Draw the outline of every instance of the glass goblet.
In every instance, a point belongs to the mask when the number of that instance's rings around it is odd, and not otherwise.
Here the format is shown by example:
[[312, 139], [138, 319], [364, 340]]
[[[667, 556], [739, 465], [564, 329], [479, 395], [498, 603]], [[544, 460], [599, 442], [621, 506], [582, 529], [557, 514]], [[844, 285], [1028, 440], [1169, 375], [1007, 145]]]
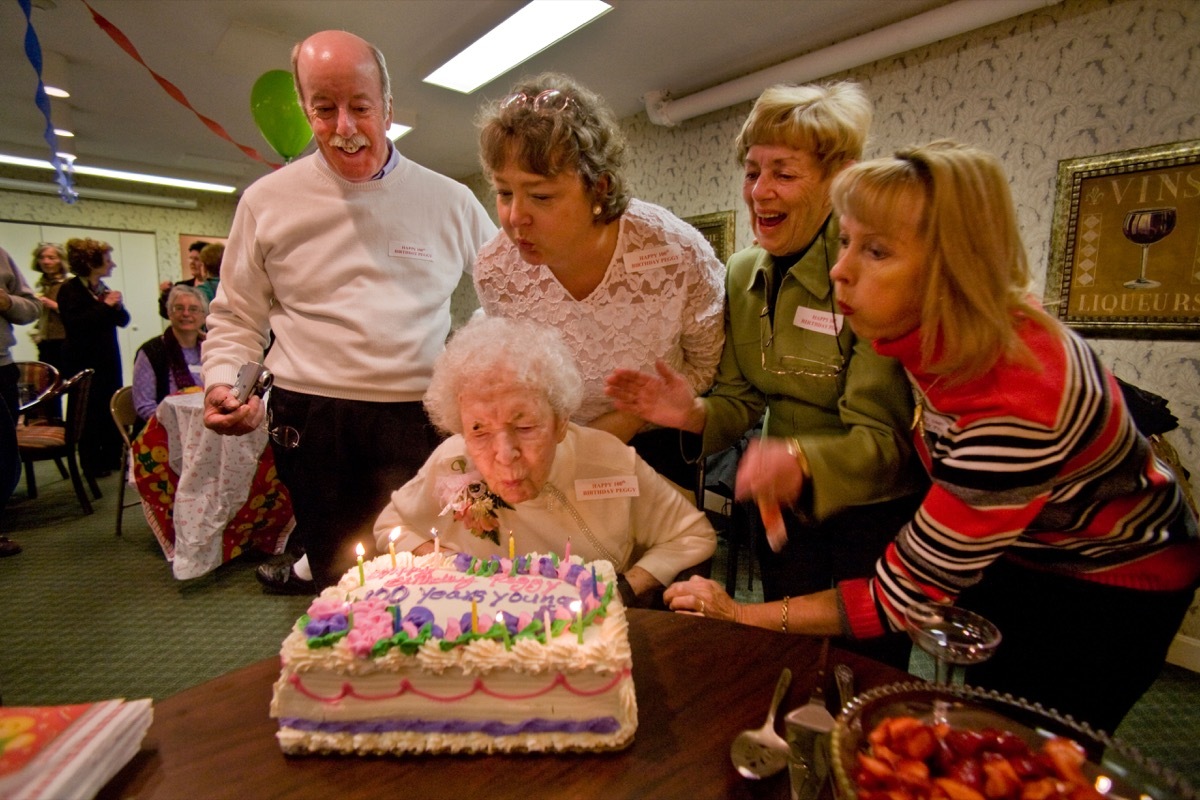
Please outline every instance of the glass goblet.
[[1001, 634], [995, 625], [976, 613], [950, 605], [928, 602], [912, 604], [905, 611], [906, 625], [910, 637], [915, 644], [934, 658], [936, 666], [935, 683], [941, 686], [962, 682], [965, 666], [988, 660], [1002, 639]]

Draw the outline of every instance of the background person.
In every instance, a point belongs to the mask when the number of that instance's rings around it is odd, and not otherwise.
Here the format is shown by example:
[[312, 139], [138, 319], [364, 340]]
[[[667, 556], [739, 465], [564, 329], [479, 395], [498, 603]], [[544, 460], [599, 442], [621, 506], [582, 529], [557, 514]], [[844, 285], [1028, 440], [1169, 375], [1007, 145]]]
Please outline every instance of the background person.
[[12, 358], [11, 349], [16, 343], [13, 324], [29, 324], [37, 319], [42, 307], [9, 254], [0, 247], [0, 557], [16, 555], [21, 552], [21, 545], [5, 536], [3, 512], [9, 498], [20, 481], [21, 467], [15, 428], [19, 405], [18, 388], [19, 369]]
[[[664, 363], [653, 372], [618, 370], [608, 383], [615, 405], [656, 423], [702, 434], [704, 455], [716, 454], [734, 444], [766, 414], [766, 445], [753, 440], [742, 461], [763, 457], [795, 466], [789, 502], [778, 521], [778, 499], [759, 497], [766, 517], [785, 526], [786, 540], [775, 540], [781, 551], [758, 546], [765, 599], [829, 588], [840, 579], [870, 575], [876, 559], [916, 505], [920, 475], [905, 439], [912, 413], [910, 393], [898, 363], [873, 352], [868, 342], [858, 339], [833, 306], [833, 289], [829, 271], [837, 257], [838, 223], [832, 216], [828, 189], [835, 176], [860, 157], [872, 116], [871, 104], [856, 84], [771, 87], [757, 99], [736, 140], [737, 155], [744, 168], [743, 195], [757, 242], [729, 259], [725, 346], [712, 391], [700, 398], [686, 379]], [[904, 669], [910, 646], [905, 636], [866, 648], [872, 655]]]
[[88, 238], [67, 240], [66, 247], [70, 268], [76, 277], [63, 284], [58, 295], [59, 309], [67, 336], [65, 356], [67, 378], [87, 368], [95, 369], [88, 397], [85, 424], [79, 443], [80, 468], [91, 477], [104, 477], [119, 468], [123, 441], [111, 417], [109, 405], [112, 394], [123, 385], [123, 371], [116, 329], [128, 325], [131, 318], [123, 304], [121, 292], [109, 289], [102, 281], [117, 267], [112, 258], [112, 247], [108, 243]]
[[480, 120], [480, 161], [496, 192], [496, 209], [503, 231], [480, 250], [473, 278], [485, 314], [535, 320], [560, 331], [584, 378], [585, 396], [573, 421], [613, 433], [666, 476], [690, 490], [695, 470], [683, 460], [676, 431], [649, 430], [645, 419], [616, 409], [604, 393], [604, 378], [617, 366], [651, 369], [658, 358], [680, 371], [693, 391], [700, 394], [710, 387], [723, 344], [724, 268], [701, 233], [664, 208], [630, 198], [622, 172], [625, 141], [613, 115], [599, 97], [562, 75], [548, 74], [516, 84], [508, 96], [486, 109]]
[[479, 247], [496, 229], [468, 188], [402, 157], [384, 135], [392, 119], [390, 88], [383, 55], [363, 39], [343, 31], [322, 31], [301, 42], [292, 53], [299, 98], [317, 140], [317, 152], [256, 181], [243, 195], [235, 216], [203, 352], [206, 426], [224, 434], [246, 434], [262, 423], [265, 408], [257, 397], [242, 405], [229, 392], [243, 363], [262, 360], [271, 332], [276, 336], [265, 363], [274, 374], [269, 423], [278, 473], [291, 494], [297, 525], [292, 539], [306, 550], [312, 581], [286, 563], [261, 565], [258, 576], [269, 592], [310, 592], [335, 583], [356, 558], [352, 548], [358, 540], [370, 545], [372, 525], [392, 490], [414, 476], [438, 441], [420, 402], [450, 329], [449, 300], [464, 271], [469, 271]]
[[[401, 526], [397, 547], [423, 553], [432, 550], [431, 529], [438, 528], [440, 546], [477, 556], [508, 555], [510, 531], [520, 553], [567, 551], [588, 560], [604, 559], [614, 564], [626, 605], [651, 605], [675, 575], [709, 558], [715, 549], [715, 534], [705, 515], [623, 443], [609, 433], [571, 423], [584, 391], [572, 354], [553, 328], [514, 319], [477, 317], [455, 333], [437, 363], [425, 403], [431, 419], [442, 430], [453, 435], [438, 447], [415, 478], [395, 492], [374, 526], [379, 549], [386, 549], [392, 529]], [[588, 497], [588, 485], [619, 483], [624, 489], [616, 494]], [[480, 518], [467, 514], [465, 509], [483, 495], [493, 508]], [[460, 520], [441, 512], [449, 507]], [[465, 488], [472, 483], [479, 487], [474, 494]]]
[[133, 369], [132, 394], [135, 411], [142, 422], [148, 420], [165, 397], [190, 387], [203, 387], [201, 364], [201, 344], [204, 338], [203, 330], [208, 310], [207, 300], [199, 289], [184, 285], [176, 285], [169, 291], [168, 306], [170, 326], [160, 335], [147, 340], [137, 351]]
[[212, 243], [205, 246], [200, 252], [200, 259], [204, 272], [205, 280], [196, 287], [201, 291], [209, 302], [214, 298], [219, 284], [221, 267], [225, 249], [225, 245], [220, 243]]
[[[839, 308], [859, 335], [903, 363], [921, 406], [913, 438], [934, 482], [920, 508], [879, 561], [874, 576], [843, 581], [836, 589], [762, 605], [738, 606], [713, 582], [698, 580], [673, 585], [666, 593], [674, 609], [695, 611], [703, 601], [707, 614], [792, 632], [867, 637], [904, 629], [904, 608], [925, 600], [958, 604], [984, 615], [1004, 637], [990, 661], [969, 667], [970, 683], [1037, 701], [1110, 733], [1155, 678], [1200, 580], [1200, 535], [1171, 469], [1158, 461], [1128, 414], [1118, 384], [1079, 337], [1043, 311], [1029, 291], [1031, 277], [1005, 176], [996, 158], [975, 148], [941, 142], [849, 168], [833, 185], [834, 204], [841, 217], [841, 255], [833, 271]], [[739, 474], [739, 492], [783, 484], [767, 469]]]
[[68, 278], [66, 253], [61, 244], [41, 243], [33, 251], [32, 269], [41, 274], [36, 285], [38, 299], [42, 307], [32, 335], [38, 350], [38, 360], [52, 365], [62, 373], [65, 369], [63, 354], [66, 338], [65, 330], [58, 310], [57, 295], [60, 288]]
[[196, 241], [189, 244], [185, 264], [190, 276], [173, 284], [169, 281], [163, 281], [160, 285], [159, 307], [160, 315], [163, 319], [169, 319], [169, 314], [167, 306], [169, 292], [173, 285], [186, 285], [196, 287], [202, 286], [206, 279], [203, 263], [200, 259], [200, 253], [208, 243], [203, 241]]

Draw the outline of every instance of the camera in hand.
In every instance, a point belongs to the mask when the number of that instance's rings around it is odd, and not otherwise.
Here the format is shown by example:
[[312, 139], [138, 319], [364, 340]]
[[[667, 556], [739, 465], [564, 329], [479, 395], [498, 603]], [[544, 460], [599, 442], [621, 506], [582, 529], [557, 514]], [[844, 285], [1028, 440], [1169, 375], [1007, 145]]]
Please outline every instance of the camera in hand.
[[245, 403], [254, 395], [262, 395], [270, 386], [272, 379], [272, 373], [261, 364], [256, 362], [248, 362], [239, 369], [238, 375], [231, 391], [240, 403]]

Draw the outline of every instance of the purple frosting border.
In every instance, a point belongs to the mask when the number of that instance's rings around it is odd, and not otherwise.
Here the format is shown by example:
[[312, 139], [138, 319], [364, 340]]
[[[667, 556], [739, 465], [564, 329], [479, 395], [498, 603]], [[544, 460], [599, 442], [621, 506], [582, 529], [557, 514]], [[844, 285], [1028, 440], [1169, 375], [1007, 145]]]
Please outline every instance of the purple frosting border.
[[578, 733], [611, 734], [619, 730], [621, 724], [613, 717], [608, 716], [581, 720], [553, 720], [542, 718], [535, 718], [515, 723], [490, 721], [403, 719], [336, 722], [311, 720], [293, 717], [280, 718], [280, 727], [308, 732], [360, 734], [369, 733], [409, 732], [418, 733], [481, 733], [493, 736], [503, 736], [533, 733]]

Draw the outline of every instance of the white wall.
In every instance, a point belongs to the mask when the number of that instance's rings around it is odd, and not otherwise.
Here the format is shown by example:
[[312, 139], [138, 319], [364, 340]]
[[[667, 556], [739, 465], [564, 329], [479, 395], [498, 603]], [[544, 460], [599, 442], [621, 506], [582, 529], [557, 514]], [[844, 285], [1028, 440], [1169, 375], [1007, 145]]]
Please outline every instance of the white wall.
[[[117, 330], [123, 365], [123, 382], [128, 385], [132, 380], [132, 365], [137, 348], [148, 339], [164, 331], [165, 323], [158, 314], [158, 274], [155, 238], [151, 233], [8, 222], [0, 222], [0, 245], [10, 254], [27, 281], [36, 292], [36, 282], [40, 275], [31, 269], [33, 249], [41, 242], [65, 243], [68, 239], [88, 237], [106, 242], [113, 246], [113, 258], [118, 268], [104, 281], [110, 288], [122, 292], [124, 303], [132, 318], [128, 326]], [[34, 325], [16, 327], [17, 344], [13, 351], [14, 361], [37, 360], [37, 349], [30, 337]]]

